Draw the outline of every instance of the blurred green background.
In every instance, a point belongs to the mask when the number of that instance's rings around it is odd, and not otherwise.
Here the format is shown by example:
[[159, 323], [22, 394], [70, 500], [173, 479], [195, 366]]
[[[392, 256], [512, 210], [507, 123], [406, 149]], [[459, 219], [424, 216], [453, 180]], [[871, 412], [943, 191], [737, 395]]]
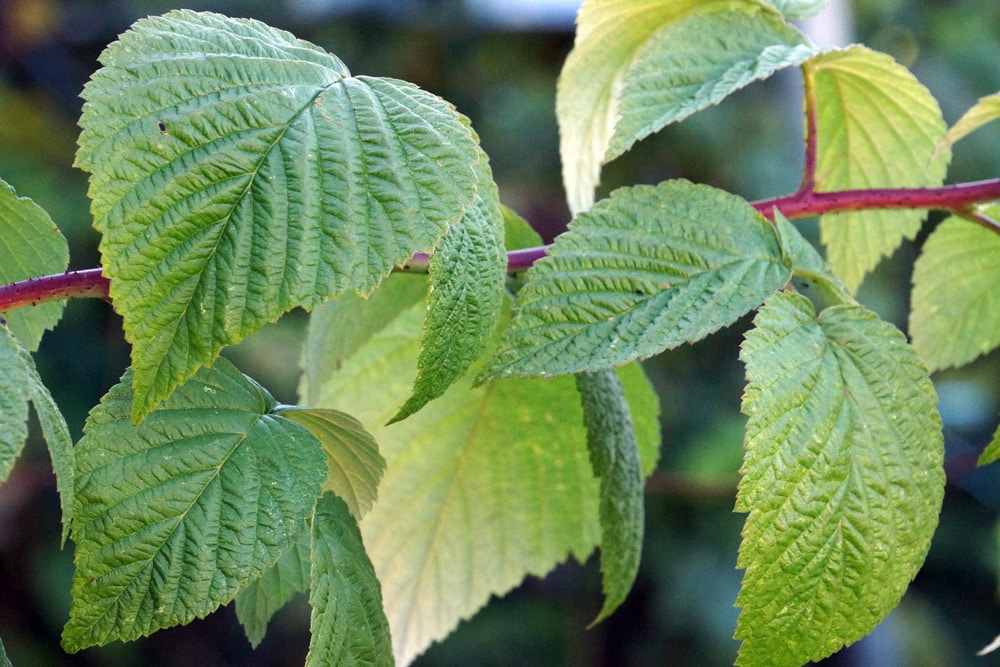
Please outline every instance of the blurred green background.
[[[155, 0], [0, 0], [0, 176], [48, 210], [71, 242], [73, 269], [98, 265], [97, 237], [90, 227], [84, 174], [72, 168], [80, 92], [102, 48], [139, 17], [182, 6], [262, 19], [321, 45], [342, 58], [354, 72], [404, 78], [446, 98], [471, 118], [493, 163], [503, 201], [529, 219], [547, 239], [559, 232], [569, 219], [560, 182], [554, 96], [557, 72], [572, 44], [572, 13], [546, 14], [530, 2], [503, 4], [491, 15], [482, 0], [266, 0], [181, 3]], [[418, 660], [420, 667], [517, 664], [522, 666], [731, 665], [736, 654], [734, 602], [740, 579], [735, 563], [743, 517], [732, 511], [741, 452], [743, 370], [736, 359], [746, 320], [703, 342], [650, 361], [646, 366], [661, 395], [664, 444], [661, 466], [647, 488], [647, 535], [639, 580], [627, 602], [609, 621], [587, 631], [601, 601], [597, 561], [565, 564], [543, 579], [529, 578], [518, 590], [491, 604]], [[997, 425], [1000, 354], [991, 354], [969, 368], [936, 375], [946, 429], [948, 485], [943, 516], [928, 561], [902, 602], [872, 636], [826, 661], [827, 665], [884, 667], [993, 664], [973, 654], [1000, 632], [1000, 607], [997, 603], [997, 511], [1000, 501], [997, 466], [975, 469], [975, 459]], [[0, 634], [16, 667], [43, 665], [301, 665], [308, 647], [308, 608], [300, 599], [278, 614], [263, 645], [252, 652], [230, 607], [187, 627], [171, 629], [139, 642], [64, 655], [57, 643], [70, 606], [71, 549], [59, 550], [59, 505], [44, 446], [33, 440], [0, 493]], [[716, 185], [753, 199], [791, 192], [801, 175], [801, 123], [797, 73], [790, 72], [753, 86], [637, 147], [606, 170], [603, 189], [680, 177]], [[850, 6], [850, 38], [889, 53], [913, 70], [938, 98], [950, 124], [979, 97], [1000, 90], [1000, 3], [971, 0], [859, 0]], [[119, 377], [129, 361], [118, 318], [104, 302], [71, 302], [58, 329], [47, 336], [36, 358], [77, 438], [87, 412]], [[303, 315], [295, 312], [226, 354], [285, 402], [294, 402]], [[905, 328], [911, 267], [923, 236], [903, 247], [862, 289], [863, 302]], [[1000, 177], [1000, 130], [990, 126], [957, 146], [950, 182]], [[517, 19], [515, 4], [535, 9], [533, 17]]]

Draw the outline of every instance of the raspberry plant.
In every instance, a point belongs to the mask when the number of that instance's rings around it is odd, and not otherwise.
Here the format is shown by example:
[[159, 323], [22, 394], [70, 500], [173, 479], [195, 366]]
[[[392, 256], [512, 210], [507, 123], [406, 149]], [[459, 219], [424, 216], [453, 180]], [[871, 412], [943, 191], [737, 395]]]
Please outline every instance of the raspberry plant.
[[[468, 120], [443, 100], [401, 80], [352, 74], [336, 55], [259, 22], [185, 10], [141, 20], [106, 49], [85, 91], [77, 165], [89, 174], [93, 223], [101, 235], [102, 267], [68, 272], [68, 247], [46, 212], [0, 186], [1, 289], [0, 474], [7, 477], [25, 441], [30, 401], [48, 443], [76, 568], [63, 646], [71, 652], [189, 622], [233, 601], [251, 643], [260, 643], [271, 615], [297, 593], [309, 590], [312, 636], [307, 665], [407, 663], [488, 601], [525, 578], [600, 548], [605, 619], [627, 596], [637, 572], [643, 536], [643, 480], [655, 466], [659, 444], [656, 398], [637, 361], [703, 338], [754, 312], [739, 355], [747, 368], [745, 451], [736, 509], [747, 516], [737, 564], [745, 573], [739, 598], [739, 665], [797, 665], [829, 655], [864, 636], [896, 605], [926, 556], [944, 495], [943, 440], [930, 371], [965, 364], [1000, 344], [1000, 292], [993, 274], [1000, 247], [995, 207], [1000, 180], [944, 185], [952, 144], [1000, 115], [998, 97], [986, 97], [949, 130], [935, 100], [905, 67], [863, 46], [818, 50], [789, 21], [817, 11], [817, 0], [587, 0], [580, 11], [576, 42], [559, 78], [557, 104], [564, 180], [574, 220], [547, 248], [524, 220], [501, 206], [488, 161]], [[804, 86], [805, 170], [797, 192], [758, 202], [687, 180], [625, 187], [595, 202], [601, 167], [647, 136], [787, 67], [800, 69]], [[76, 445], [31, 359], [42, 335], [59, 320], [64, 298], [110, 298], [132, 346], [131, 368], [92, 411]], [[283, 405], [218, 354], [296, 307], [311, 310], [298, 406]], [[951, 214], [931, 234], [915, 264], [910, 339], [856, 300], [855, 291], [880, 260], [917, 232], [930, 208]], [[819, 215], [825, 258], [790, 222]], [[998, 436], [980, 461], [1000, 457]]]

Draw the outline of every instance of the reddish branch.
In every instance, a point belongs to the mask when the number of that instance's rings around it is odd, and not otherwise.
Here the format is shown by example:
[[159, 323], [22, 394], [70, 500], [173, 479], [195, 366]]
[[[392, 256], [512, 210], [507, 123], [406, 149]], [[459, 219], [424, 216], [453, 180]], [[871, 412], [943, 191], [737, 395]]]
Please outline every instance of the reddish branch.
[[[794, 194], [754, 202], [750, 205], [770, 220], [776, 207], [788, 219], [798, 219], [845, 211], [895, 209], [917, 209], [940, 210], [968, 218], [1000, 233], [1000, 224], [975, 209], [978, 203], [1000, 199], [1000, 179], [996, 179], [932, 188], [852, 190], [831, 192], [813, 192], [808, 169], [801, 188]], [[109, 282], [97, 268], [29, 279], [0, 287], [0, 313], [49, 301], [71, 298], [94, 297], [109, 300]], [[515, 272], [527, 269], [547, 253], [544, 246], [508, 252], [508, 271]], [[419, 254], [403, 269], [410, 270], [426, 270], [427, 255]]]

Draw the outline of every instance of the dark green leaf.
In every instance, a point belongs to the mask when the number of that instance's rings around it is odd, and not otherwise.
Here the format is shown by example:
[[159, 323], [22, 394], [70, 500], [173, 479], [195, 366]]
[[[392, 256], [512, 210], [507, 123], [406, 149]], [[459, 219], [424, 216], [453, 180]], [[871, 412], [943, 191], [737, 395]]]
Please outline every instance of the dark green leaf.
[[605, 602], [594, 623], [603, 620], [619, 606], [631, 589], [638, 570], [642, 549], [644, 529], [644, 478], [631, 415], [620, 379], [613, 370], [575, 375], [581, 398], [591, 464], [600, 482], [599, 516], [601, 529], [601, 564]]
[[309, 588], [310, 578], [309, 542], [310, 534], [304, 527], [299, 539], [279, 557], [278, 561], [258, 579], [236, 594], [235, 603], [236, 616], [242, 625], [252, 647], [256, 648], [264, 638], [268, 624], [273, 615], [292, 599], [297, 593], [303, 593]]
[[71, 651], [117, 639], [126, 641], [203, 616], [231, 600], [241, 588], [259, 578], [291, 546], [304, 527], [326, 476], [325, 457], [315, 437], [300, 425], [273, 413], [274, 401], [258, 384], [239, 373], [227, 360], [219, 359], [213, 367], [202, 369], [136, 427], [131, 423], [131, 371], [102, 400], [86, 420], [85, 435], [76, 448], [76, 494], [72, 525], [76, 548], [73, 600], [62, 644]]
[[429, 401], [438, 397], [469, 369], [470, 365], [485, 352], [501, 314], [506, 265], [506, 255], [503, 242], [504, 222], [491, 172], [483, 155], [479, 173], [480, 189], [473, 204], [466, 207], [466, 214], [460, 223], [452, 225], [430, 259], [430, 281], [427, 316], [424, 323], [424, 334], [413, 394], [390, 421], [402, 420], [419, 410]]
[[17, 339], [6, 326], [0, 326], [0, 482], [6, 480], [24, 446], [27, 435], [28, 402], [29, 396], [28, 378], [29, 373], [25, 358], [25, 354]]
[[312, 522], [310, 604], [312, 608], [310, 648], [306, 660], [306, 667], [324, 667], [335, 665], [382, 667], [393, 664], [392, 644], [387, 620], [382, 605], [380, 585], [365, 549], [358, 526], [344, 502], [328, 491], [318, 502]]

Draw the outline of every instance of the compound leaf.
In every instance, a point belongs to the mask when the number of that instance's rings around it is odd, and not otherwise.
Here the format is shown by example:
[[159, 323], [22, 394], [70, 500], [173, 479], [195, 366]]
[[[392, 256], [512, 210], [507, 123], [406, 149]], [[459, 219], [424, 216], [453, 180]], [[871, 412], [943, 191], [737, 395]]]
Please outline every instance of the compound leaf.
[[527, 282], [518, 294], [513, 321], [504, 334], [498, 353], [489, 363], [482, 377], [514, 375], [549, 375], [596, 370], [621, 365], [703, 337], [731, 323], [760, 304], [768, 295], [786, 283], [792, 274], [773, 226], [740, 198], [710, 187], [672, 180], [659, 185], [623, 188], [574, 219], [568, 232], [558, 237], [547, 254], [525, 274]]
[[328, 491], [318, 502], [312, 522], [311, 559], [311, 637], [306, 667], [323, 667], [334, 665], [382, 667], [393, 663], [392, 646], [388, 624], [382, 605], [380, 586], [354, 518], [344, 502]]
[[[1000, 234], [964, 219], [951, 217], [940, 224], [928, 238], [914, 266], [912, 305], [909, 325], [914, 347], [931, 370], [963, 365], [1000, 345], [1000, 266], [997, 261], [1000, 251]], [[1000, 210], [995, 208], [987, 212], [995, 216]]]
[[[69, 254], [67, 242], [47, 213], [30, 199], [18, 197], [10, 185], [0, 179], [0, 254], [5, 259], [0, 265], [0, 284], [6, 284], [46, 275], [65, 272], [68, 266]], [[54, 326], [61, 316], [65, 301], [54, 301], [27, 308], [21, 308], [4, 314], [7, 325], [29, 351], [36, 350], [44, 332]]]
[[[400, 400], [408, 395], [415, 372], [424, 307], [417, 303], [397, 316], [337, 368], [309, 376], [320, 385], [302, 387], [313, 403], [350, 411], [374, 433], [388, 464], [376, 504], [361, 523], [364, 540], [379, 578], [398, 663], [405, 664], [485, 604], [491, 595], [506, 593], [529, 574], [541, 575], [572, 554], [582, 561], [599, 542], [598, 504], [599, 490], [587, 454], [579, 395], [569, 377], [543, 381], [508, 380], [473, 389], [465, 379], [409, 419], [385, 426]], [[645, 475], [655, 465], [659, 435], [657, 400], [637, 365], [619, 369], [632, 412]], [[338, 335], [329, 323], [321, 329], [310, 328], [310, 338]], [[320, 341], [311, 342], [318, 350], [324, 347]], [[391, 287], [394, 277], [379, 290]]]
[[620, 155], [641, 138], [717, 102], [752, 81], [766, 78], [778, 69], [800, 63], [814, 53], [801, 34], [786, 23], [768, 3], [754, 0], [671, 0], [653, 3], [646, 0], [589, 0], [581, 7], [575, 44], [560, 75], [557, 90], [557, 116], [559, 121], [564, 182], [572, 211], [576, 214], [591, 207], [602, 164]]
[[237, 593], [235, 600], [235, 608], [236, 614], [252, 647], [256, 648], [264, 638], [268, 624], [273, 615], [292, 599], [296, 594], [303, 593], [310, 587], [309, 532], [304, 525], [299, 539], [278, 558], [277, 562], [258, 579]]
[[617, 608], [631, 589], [638, 570], [642, 548], [644, 528], [644, 478], [630, 411], [619, 376], [611, 369], [575, 376], [582, 403], [583, 417], [592, 467], [600, 482], [599, 518], [601, 530], [600, 557], [605, 602], [594, 623], [603, 620]]
[[76, 493], [72, 527], [77, 550], [70, 619], [64, 630], [63, 644], [70, 652], [116, 639], [126, 641], [204, 616], [232, 599], [240, 589], [259, 578], [290, 547], [304, 528], [326, 476], [325, 457], [316, 439], [307, 429], [273, 412], [274, 398], [222, 358], [211, 367], [202, 369], [136, 427], [131, 423], [131, 371], [105, 396], [88, 418], [84, 436], [76, 447]]
[[837, 305], [817, 315], [808, 300], [798, 294], [776, 293], [763, 305], [740, 353], [746, 364], [748, 383], [742, 407], [749, 418], [736, 510], [748, 513], [738, 563], [746, 571], [737, 603], [743, 607], [735, 636], [743, 641], [738, 661], [742, 665], [798, 665], [820, 659], [866, 635], [896, 605], [925, 558], [938, 518], [944, 492], [943, 442], [934, 389], [924, 368], [899, 331], [859, 305]]
[[[950, 157], [950, 149], [935, 150], [946, 129], [937, 101], [912, 73], [888, 56], [857, 45], [819, 55], [803, 64], [808, 115], [815, 118], [816, 149], [815, 188], [818, 192], [859, 189], [936, 187], [942, 184]], [[828, 261], [852, 291], [857, 289], [867, 273], [905, 239], [915, 237], [926, 212], [918, 210], [879, 210], [830, 213], [821, 217], [821, 239], [827, 249]]]
[[352, 76], [339, 59], [302, 40], [253, 20], [231, 19], [216, 14], [179, 11], [139, 21], [101, 55], [102, 66], [86, 87], [77, 164], [89, 172], [93, 216], [100, 232], [104, 269], [133, 350], [135, 405], [131, 416], [136, 422], [200, 367], [211, 363], [224, 345], [235, 343], [297, 305], [308, 309], [349, 290], [368, 294], [392, 269], [418, 251], [430, 251], [474, 199], [479, 148], [467, 122], [444, 101], [408, 83], [391, 79]]

